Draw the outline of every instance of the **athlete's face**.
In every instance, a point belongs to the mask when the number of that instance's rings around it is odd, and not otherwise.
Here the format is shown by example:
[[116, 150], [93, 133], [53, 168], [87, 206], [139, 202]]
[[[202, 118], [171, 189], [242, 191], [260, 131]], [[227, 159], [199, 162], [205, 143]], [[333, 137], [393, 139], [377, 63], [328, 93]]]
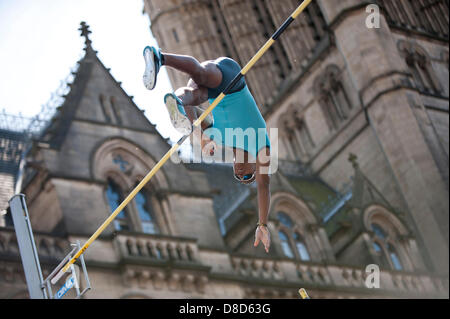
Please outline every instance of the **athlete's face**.
[[233, 167], [234, 171], [234, 178], [243, 184], [250, 184], [254, 182], [256, 177], [256, 164], [254, 163], [239, 163], [235, 162]]

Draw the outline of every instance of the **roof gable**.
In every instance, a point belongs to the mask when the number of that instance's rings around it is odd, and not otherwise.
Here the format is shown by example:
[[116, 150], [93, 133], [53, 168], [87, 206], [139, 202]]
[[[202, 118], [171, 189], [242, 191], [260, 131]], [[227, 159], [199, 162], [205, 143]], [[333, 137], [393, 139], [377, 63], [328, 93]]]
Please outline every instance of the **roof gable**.
[[96, 52], [92, 47], [88, 35], [90, 32], [87, 25], [82, 22], [80, 30], [86, 38], [85, 56], [78, 62], [79, 67], [75, 75], [73, 83], [69, 84], [70, 92], [65, 96], [65, 101], [57, 110], [50, 123], [41, 136], [41, 141], [48, 143], [51, 148], [60, 149], [66, 137], [72, 122], [76, 120], [82, 121], [86, 121], [99, 124], [117, 126], [125, 128], [142, 130], [151, 133], [159, 134], [153, 124], [144, 116], [143, 111], [138, 108], [130, 96], [128, 96], [121, 86], [121, 83], [116, 81], [97, 56]]

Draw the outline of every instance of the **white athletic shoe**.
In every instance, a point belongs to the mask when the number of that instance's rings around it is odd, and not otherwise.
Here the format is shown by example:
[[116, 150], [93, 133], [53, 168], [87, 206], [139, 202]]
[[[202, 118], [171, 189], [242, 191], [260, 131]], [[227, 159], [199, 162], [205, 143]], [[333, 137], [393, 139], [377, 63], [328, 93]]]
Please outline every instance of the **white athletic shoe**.
[[164, 102], [168, 111], [172, 124], [177, 131], [184, 135], [190, 135], [192, 131], [192, 124], [187, 116], [182, 103], [180, 99], [176, 95], [172, 93], [167, 93], [164, 98]]
[[143, 54], [146, 66], [145, 65], [145, 70], [143, 76], [143, 82], [145, 86], [148, 90], [153, 90], [156, 84], [157, 75], [161, 66], [161, 51], [153, 47], [148, 46], [144, 48]]

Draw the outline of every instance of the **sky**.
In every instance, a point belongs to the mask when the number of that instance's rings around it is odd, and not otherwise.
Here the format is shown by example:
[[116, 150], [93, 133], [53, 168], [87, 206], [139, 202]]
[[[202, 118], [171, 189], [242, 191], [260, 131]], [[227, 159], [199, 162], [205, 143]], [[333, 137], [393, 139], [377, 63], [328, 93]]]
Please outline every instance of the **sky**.
[[142, 76], [144, 69], [144, 61], [142, 55], [143, 48], [148, 45], [158, 45], [151, 33], [149, 17], [143, 13], [143, 0], [0, 0], [0, 112], [15, 114], [31, 117], [39, 113], [42, 105], [47, 102], [84, 53], [84, 38], [80, 37], [79, 25], [82, 20], [90, 25], [92, 45], [100, 59], [107, 68], [111, 68], [111, 73], [116, 80], [122, 82], [122, 86], [128, 95], [134, 96], [134, 101], [140, 109], [145, 110], [145, 115], [153, 123], [164, 138], [168, 137], [175, 142], [182, 136], [171, 126], [168, 114], [163, 103], [163, 95], [173, 90], [164, 67], [160, 72], [156, 87], [153, 91], [149, 91], [142, 85]]

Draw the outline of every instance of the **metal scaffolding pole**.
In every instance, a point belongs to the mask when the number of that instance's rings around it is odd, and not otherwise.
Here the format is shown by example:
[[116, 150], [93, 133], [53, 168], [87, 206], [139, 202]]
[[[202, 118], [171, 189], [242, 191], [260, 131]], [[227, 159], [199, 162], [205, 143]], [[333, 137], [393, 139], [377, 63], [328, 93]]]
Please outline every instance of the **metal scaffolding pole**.
[[13, 196], [9, 202], [10, 208], [20, 253], [25, 275], [29, 293], [31, 299], [48, 299], [47, 295], [43, 286], [43, 277], [41, 268], [32, 230], [28, 212], [25, 201], [25, 196], [22, 194], [18, 194]]

